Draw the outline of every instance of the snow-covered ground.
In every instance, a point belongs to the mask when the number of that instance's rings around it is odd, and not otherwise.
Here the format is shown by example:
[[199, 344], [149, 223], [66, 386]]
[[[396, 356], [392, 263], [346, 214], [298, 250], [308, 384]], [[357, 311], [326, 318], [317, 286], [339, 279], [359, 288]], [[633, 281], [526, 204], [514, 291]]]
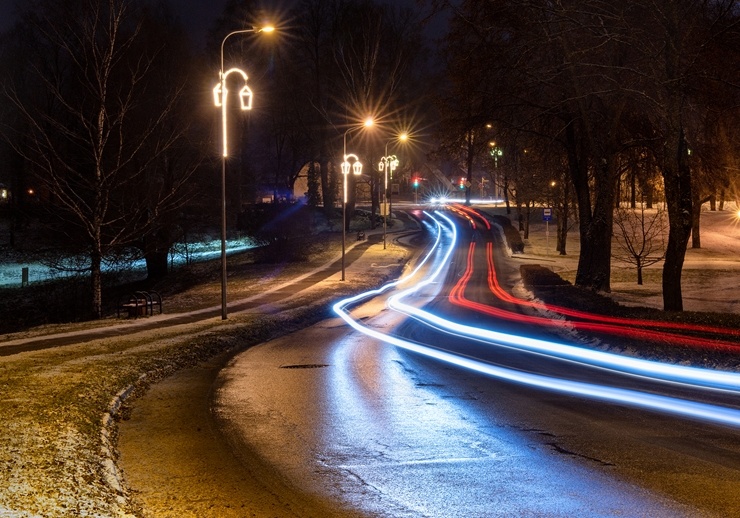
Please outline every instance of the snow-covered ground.
[[[704, 205], [701, 217], [701, 249], [692, 249], [690, 241], [684, 265], [682, 281], [682, 291], [685, 310], [730, 313], [740, 313], [740, 218], [734, 203], [726, 204], [724, 211], [710, 211], [708, 205]], [[541, 219], [541, 209], [532, 220], [529, 236], [522, 259], [551, 268], [570, 281], [575, 278], [579, 249], [577, 226], [569, 232], [565, 256], [559, 256], [555, 250], [555, 224], [549, 223], [549, 239], [546, 234], [547, 226]], [[635, 267], [614, 260], [611, 279], [612, 298], [623, 304], [663, 308], [661, 280], [662, 261], [648, 268], [644, 275], [644, 285], [638, 286]]]
[[[701, 249], [694, 249], [689, 246], [685, 259], [682, 286], [684, 309], [694, 311], [708, 311], [730, 313], [740, 313], [740, 218], [734, 203], [728, 203], [723, 211], [711, 211], [705, 205], [701, 219]], [[518, 257], [527, 262], [541, 264], [552, 269], [571, 281], [575, 278], [579, 249], [577, 225], [568, 233], [567, 256], [559, 256], [555, 250], [555, 223], [547, 225], [542, 221], [540, 208], [533, 212], [529, 238], [526, 242], [525, 253]], [[644, 274], [644, 284], [640, 287], [636, 281], [636, 270], [630, 265], [614, 260], [611, 282], [612, 291], [611, 297], [623, 304], [662, 308], [661, 268], [662, 261], [647, 268]], [[0, 286], [21, 286], [22, 268], [29, 267], [29, 282], [34, 283], [59, 277], [64, 274], [37, 261], [3, 261], [0, 265]], [[220, 253], [220, 240], [205, 241], [188, 245], [187, 256], [194, 261], [217, 258]], [[227, 254], [255, 246], [250, 240], [229, 240]], [[171, 259], [174, 265], [183, 263], [186, 259], [184, 245], [174, 247]], [[144, 261], [126, 265], [126, 269], [145, 271]], [[498, 204], [494, 212], [504, 214], [503, 204]], [[516, 211], [512, 210], [511, 219], [515, 220]]]
[[[23, 268], [28, 268], [28, 283], [40, 282], [78, 274], [55, 268], [41, 261], [32, 259], [27, 261], [9, 260], [0, 260], [0, 287], [22, 286], [22, 278]], [[197, 243], [179, 244], [174, 245], [170, 254], [170, 264], [175, 266], [183, 264], [187, 261], [195, 262], [219, 257], [221, 252], [221, 240], [205, 240]], [[146, 269], [145, 261], [141, 259], [123, 262], [106, 261], [103, 266], [103, 270], [114, 271], [125, 270], [129, 272], [134, 271], [144, 273]], [[254, 247], [255, 243], [248, 238], [232, 239], [227, 242], [227, 254], [243, 251]]]

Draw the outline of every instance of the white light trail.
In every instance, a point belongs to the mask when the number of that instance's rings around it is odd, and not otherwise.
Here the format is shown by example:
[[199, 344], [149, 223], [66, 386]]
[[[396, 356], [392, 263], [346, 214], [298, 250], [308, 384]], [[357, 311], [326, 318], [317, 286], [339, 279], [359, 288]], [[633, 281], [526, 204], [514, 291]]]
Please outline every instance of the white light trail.
[[426, 213], [437, 225], [437, 239], [420, 264], [409, 276], [374, 290], [340, 301], [333, 306], [334, 311], [353, 328], [371, 337], [407, 350], [501, 379], [557, 392], [635, 406], [740, 427], [740, 410], [637, 391], [549, 377], [505, 368], [370, 329], [352, 318], [346, 308], [382, 293], [414, 276], [440, 245], [442, 232], [450, 232], [451, 241], [442, 259], [432, 273], [419, 283], [390, 297], [388, 306], [439, 330], [499, 347], [503, 346], [637, 376], [653, 380], [735, 392], [740, 390], [740, 374], [670, 364], [633, 358], [542, 340], [513, 335], [457, 323], [404, 303], [403, 299], [436, 280], [445, 267], [454, 248], [457, 237], [454, 223], [445, 215], [437, 213], [450, 227], [445, 226], [434, 216]]

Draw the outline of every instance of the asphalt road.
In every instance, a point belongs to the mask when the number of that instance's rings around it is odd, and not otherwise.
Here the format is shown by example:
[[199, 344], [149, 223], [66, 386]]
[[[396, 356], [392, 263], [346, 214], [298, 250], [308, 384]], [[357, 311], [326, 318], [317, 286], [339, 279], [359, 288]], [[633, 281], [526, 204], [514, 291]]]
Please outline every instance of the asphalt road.
[[[733, 428], [511, 384], [398, 348], [355, 331], [337, 318], [245, 351], [222, 366], [219, 362], [183, 373], [156, 387], [135, 408], [121, 435], [139, 446], [121, 449], [124, 468], [141, 501], [149, 502], [151, 516], [621, 516], [740, 516], [740, 434]], [[352, 310], [352, 316], [367, 328], [484, 359], [517, 370], [672, 393], [672, 388], [645, 386], [647, 382], [514, 351], [488, 351], [477, 343], [450, 337], [387, 309], [384, 296]], [[448, 305], [446, 295], [465, 270], [469, 234], [444, 267], [444, 283], [431, 284], [414, 296], [414, 303], [477, 322], [484, 318]], [[146, 445], [161, 441], [173, 446], [157, 458], [139, 459], [139, 475], [130, 470], [130, 451], [146, 451]], [[500, 256], [502, 285], [510, 289], [517, 272]], [[471, 288], [470, 297], [483, 300], [490, 296]], [[715, 398], [732, 405], [732, 395], [711, 395]], [[521, 330], [521, 324], [497, 323], [509, 330]], [[189, 437], [178, 445], [173, 430]], [[422, 276], [437, 267], [432, 259]], [[150, 423], [167, 424], [155, 433]]]

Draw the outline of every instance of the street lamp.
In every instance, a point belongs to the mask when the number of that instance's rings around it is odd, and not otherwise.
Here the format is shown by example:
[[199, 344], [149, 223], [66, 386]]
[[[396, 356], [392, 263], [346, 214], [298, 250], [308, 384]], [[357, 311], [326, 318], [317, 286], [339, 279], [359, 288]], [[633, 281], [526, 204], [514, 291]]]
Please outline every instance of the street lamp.
[[254, 27], [250, 29], [237, 30], [229, 33], [223, 38], [220, 49], [220, 59], [219, 82], [213, 90], [215, 106], [221, 108], [223, 149], [222, 151], [221, 190], [221, 320], [227, 319], [226, 287], [227, 283], [226, 260], [226, 159], [228, 155], [227, 114], [227, 99], [228, 91], [226, 87], [226, 78], [233, 73], [241, 76], [244, 84], [239, 93], [240, 105], [242, 110], [252, 110], [252, 91], [246, 84], [248, 77], [246, 73], [238, 68], [232, 68], [224, 73], [224, 45], [227, 39], [236, 34], [267, 32], [274, 32], [274, 27], [266, 26], [264, 27]]
[[[362, 126], [351, 127], [345, 131], [343, 138], [343, 160], [341, 167], [343, 178], [343, 195], [342, 212], [343, 216], [342, 231], [342, 246], [341, 269], [341, 280], [345, 281], [345, 261], [346, 239], [346, 217], [347, 195], [347, 177], [351, 170], [355, 176], [359, 176], [362, 171], [362, 165], [356, 155], [352, 154], [347, 155], [347, 148], [346, 144], [347, 136], [352, 131], [366, 127], [372, 126], [374, 122], [372, 118], [367, 118]], [[354, 163], [350, 164], [349, 159], [354, 158]]]
[[[387, 141], [385, 145], [385, 155], [381, 158], [378, 166], [380, 171], [384, 172], [383, 213], [383, 248], [386, 249], [386, 221], [389, 216], [392, 216], [391, 205], [391, 194], [388, 190], [389, 169], [390, 171], [390, 177], [392, 182], [392, 175], [399, 163], [396, 155], [388, 155], [388, 145], [392, 142], [396, 140], [404, 142], [408, 139], [408, 134], [405, 132]], [[386, 198], [388, 201], [388, 206], [386, 209]]]
[[[396, 169], [399, 162], [395, 155], [386, 155], [380, 159], [378, 166], [379, 170], [384, 173], [384, 187], [382, 204], [383, 210], [382, 209], [383, 221], [383, 248], [386, 249], [386, 221], [390, 212], [388, 209], [386, 201], [388, 190], [388, 173], [390, 169], [392, 179], [392, 172]], [[386, 147], [386, 154], [387, 152], [387, 145]]]

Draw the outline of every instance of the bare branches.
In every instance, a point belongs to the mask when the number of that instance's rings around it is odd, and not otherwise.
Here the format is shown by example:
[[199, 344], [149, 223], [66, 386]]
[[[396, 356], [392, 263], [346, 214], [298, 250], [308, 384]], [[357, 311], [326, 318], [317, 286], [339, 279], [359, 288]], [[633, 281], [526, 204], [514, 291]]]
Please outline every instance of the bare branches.
[[617, 258], [635, 266], [637, 273], [637, 284], [643, 285], [643, 268], [656, 264], [664, 259], [666, 251], [666, 244], [665, 239], [667, 228], [667, 224], [665, 212], [661, 207], [653, 210], [646, 210], [644, 203], [640, 203], [636, 209], [631, 209], [620, 207], [616, 210], [614, 221], [619, 231], [616, 237], [619, 252], [614, 254]]
[[140, 240], [166, 211], [176, 207], [186, 180], [192, 173], [192, 167], [183, 170], [166, 182], [159, 182], [161, 164], [182, 140], [189, 124], [174, 120], [182, 101], [185, 84], [185, 75], [168, 73], [174, 66], [163, 63], [159, 55], [168, 36], [165, 25], [156, 39], [148, 41], [140, 29], [150, 14], [140, 9], [137, 0], [85, 0], [81, 2], [43, 2], [26, 22], [34, 52], [27, 55], [23, 78], [25, 87], [9, 86], [4, 93], [15, 108], [21, 121], [10, 140], [17, 152], [26, 159], [43, 193], [47, 205], [56, 209], [55, 217], [68, 223], [59, 229], [67, 235], [66, 244], [89, 253], [94, 291], [93, 314], [100, 316], [100, 264], [104, 255]]

